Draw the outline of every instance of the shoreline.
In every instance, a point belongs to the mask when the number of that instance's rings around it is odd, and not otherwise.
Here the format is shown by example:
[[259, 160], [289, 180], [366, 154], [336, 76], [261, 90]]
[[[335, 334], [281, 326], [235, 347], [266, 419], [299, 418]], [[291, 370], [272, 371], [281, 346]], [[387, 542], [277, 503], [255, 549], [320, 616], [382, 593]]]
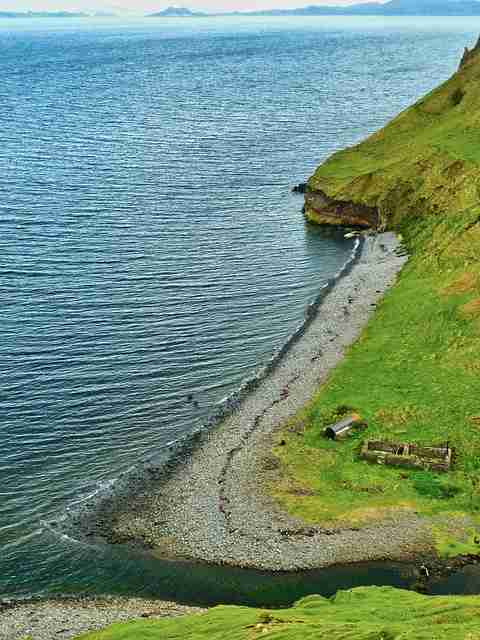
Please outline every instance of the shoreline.
[[[0, 598], [0, 640], [50, 640], [54, 637], [63, 640], [72, 640], [80, 634], [101, 630], [113, 624], [145, 619], [151, 620], [205, 613], [217, 604], [183, 604], [170, 600], [158, 599], [154, 597], [128, 596], [105, 594], [94, 595], [82, 594], [52, 594], [21, 598]], [[446, 594], [435, 593], [435, 587], [439, 579], [450, 576], [470, 565], [478, 565], [480, 561], [479, 557], [467, 556], [461, 556], [446, 561], [432, 560], [433, 564], [428, 564], [428, 576], [417, 565], [400, 563], [402, 575], [406, 580], [410, 574], [411, 584], [395, 585], [392, 588], [412, 590], [433, 597]], [[273, 608], [278, 609], [288, 608], [294, 604], [295, 599], [287, 604], [255, 604], [243, 605], [267, 609]], [[362, 586], [363, 582], [349, 586], [339, 586], [340, 591]], [[331, 593], [321, 595], [328, 598], [338, 591], [334, 589]], [[376, 585], [375, 579], [371, 584]]]
[[157, 619], [205, 612], [207, 608], [182, 605], [170, 601], [156, 600], [149, 598], [114, 596], [77, 596], [59, 595], [20, 600], [0, 600], [0, 640], [25, 640], [30, 637], [34, 640], [50, 640], [55, 637], [61, 640], [68, 640], [81, 634], [102, 629], [114, 623], [140, 619]]
[[286, 354], [243, 400], [237, 410], [228, 415], [215, 429], [194, 434], [192, 441], [166, 468], [150, 471], [151, 481], [144, 483], [138, 477], [130, 494], [105, 500], [93, 518], [89, 518], [87, 536], [92, 540], [146, 547], [156, 558], [173, 558], [272, 571], [293, 571], [375, 560], [412, 560], [429, 553], [428, 536], [423, 521], [414, 515], [395, 515], [381, 522], [355, 529], [326, 529], [319, 526], [310, 526], [280, 511], [264, 490], [264, 485], [274, 478], [270, 451], [276, 430], [310, 401], [311, 397], [362, 331], [384, 293], [395, 281], [407, 258], [399, 252], [400, 244], [392, 232], [366, 237], [361, 253], [348, 268], [348, 274], [338, 279], [320, 301], [318, 311], [310, 316], [300, 339], [295, 340]]
[[[151, 467], [129, 479], [125, 478], [127, 495], [117, 496], [113, 490], [100, 504], [100, 510], [81, 512], [69, 521], [70, 535], [74, 535], [73, 525], [78, 525], [77, 533], [89, 544], [119, 543], [144, 549], [157, 558], [182, 559], [271, 571], [281, 573], [375, 561], [400, 561], [419, 578], [411, 588], [428, 593], [432, 579], [453, 573], [478, 559], [465, 556], [441, 562], [425, 544], [428, 536], [417, 517], [395, 518], [358, 529], [329, 529], [307, 525], [280, 511], [264, 490], [278, 471], [272, 461], [271, 449], [277, 430], [309, 400], [365, 326], [382, 296], [393, 283], [407, 258], [397, 253], [400, 246], [392, 233], [366, 237], [361, 251], [347, 268], [349, 273], [338, 280], [321, 299], [317, 313], [308, 318], [303, 334], [256, 388], [241, 399], [239, 408], [231, 413], [214, 429], [197, 433], [180, 445], [161, 467]], [[142, 618], [157, 618], [204, 612], [206, 608], [141, 597], [51, 595], [37, 598], [0, 600], [0, 639], [23, 640], [25, 636], [40, 640], [48, 640], [53, 636], [66, 640], [85, 632], [103, 628], [113, 623]], [[422, 561], [429, 565], [430, 577], [425, 577], [417, 568]]]
[[336, 274], [322, 285], [316, 296], [305, 307], [304, 319], [287, 337], [280, 347], [275, 350], [265, 363], [258, 367], [235, 389], [216, 404], [203, 424], [191, 433], [185, 434], [160, 447], [157, 453], [145, 459], [96, 490], [68, 505], [64, 513], [59, 517], [43, 522], [43, 526], [53, 535], [60, 535], [77, 543], [82, 541], [88, 545], [102, 543], [104, 535], [98, 535], [98, 520], [113, 519], [117, 511], [122, 509], [127, 501], [135, 502], [146, 492], [155, 491], [159, 483], [169, 477], [174, 469], [193, 453], [198, 444], [206, 434], [219, 427], [234, 414], [239, 411], [243, 403], [280, 366], [294, 345], [301, 340], [316, 316], [325, 299], [343, 278], [347, 277], [361, 257], [365, 241], [364, 234], [355, 237], [350, 256]]

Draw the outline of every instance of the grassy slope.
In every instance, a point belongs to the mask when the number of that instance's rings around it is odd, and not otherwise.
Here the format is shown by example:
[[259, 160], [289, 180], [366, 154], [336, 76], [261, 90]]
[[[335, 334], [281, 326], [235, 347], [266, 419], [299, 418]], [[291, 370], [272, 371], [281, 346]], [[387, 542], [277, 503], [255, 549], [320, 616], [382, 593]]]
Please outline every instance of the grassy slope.
[[395, 118], [385, 127], [360, 144], [336, 153], [320, 166], [309, 181], [309, 186], [323, 190], [330, 196], [340, 200], [348, 200], [378, 207], [383, 220], [390, 226], [397, 226], [403, 219], [434, 214], [453, 215], [472, 207], [477, 208], [479, 197], [480, 129], [480, 53], [473, 60], [446, 82]]
[[[480, 466], [480, 53], [471, 63], [363, 143], [335, 154], [320, 167], [308, 183], [337, 198], [378, 206], [385, 226], [401, 232], [412, 257], [395, 286], [386, 296], [365, 332], [311, 403], [284, 432], [288, 445], [275, 451], [284, 463], [282, 482], [271, 491], [288, 511], [311, 522], [359, 525], [403, 508], [432, 516], [432, 533], [443, 556], [480, 549], [474, 543], [476, 514], [480, 507], [480, 488], [477, 478]], [[321, 435], [323, 427], [334, 419], [337, 406], [346, 404], [358, 410], [369, 422], [368, 436], [408, 442], [433, 443], [448, 441], [457, 449], [454, 470], [447, 475], [393, 469], [358, 461], [359, 439], [340, 444], [325, 440]], [[473, 516], [466, 526], [462, 514]]]
[[306, 640], [310, 638], [328, 638], [332, 640], [408, 640], [480, 640], [480, 597], [429, 597], [388, 587], [365, 587], [339, 593], [330, 600], [317, 596], [308, 596], [289, 609], [274, 611], [263, 611], [258, 609], [228, 606], [215, 607], [205, 614], [158, 621], [152, 620], [113, 625], [110, 629], [81, 636], [83, 640], [224, 640], [251, 640], [264, 637], [286, 640]]

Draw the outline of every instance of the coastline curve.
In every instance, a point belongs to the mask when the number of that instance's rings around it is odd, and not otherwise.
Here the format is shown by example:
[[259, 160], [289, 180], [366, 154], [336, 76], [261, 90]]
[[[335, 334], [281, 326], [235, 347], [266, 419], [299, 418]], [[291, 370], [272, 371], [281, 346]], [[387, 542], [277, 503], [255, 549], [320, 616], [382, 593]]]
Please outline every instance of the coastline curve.
[[234, 390], [215, 404], [207, 418], [200, 427], [169, 442], [159, 448], [156, 454], [146, 457], [114, 478], [101, 483], [92, 491], [67, 505], [64, 512], [55, 518], [48, 521], [42, 521], [40, 525], [54, 535], [59, 535], [73, 543], [97, 546], [104, 541], [104, 535], [96, 536], [99, 520], [112, 519], [115, 512], [129, 502], [138, 499], [139, 494], [157, 490], [159, 482], [163, 482], [185, 458], [193, 454], [194, 450], [205, 436], [240, 409], [242, 404], [280, 365], [291, 349], [303, 336], [311, 323], [315, 318], [325, 298], [343, 278], [348, 276], [361, 257], [365, 241], [364, 235], [355, 238], [349, 257], [338, 271], [321, 286], [317, 294], [305, 308], [304, 319], [287, 337], [281, 346], [274, 351], [265, 364], [258, 367]]
[[[127, 483], [130, 491], [101, 502], [95, 514], [89, 514], [87, 535], [93, 540], [140, 545], [158, 558], [186, 558], [197, 561], [277, 571], [300, 570], [368, 560], [406, 560], [417, 556], [414, 550], [425, 543], [425, 526], [419, 518], [411, 514], [384, 521], [359, 529], [327, 529], [317, 526], [311, 527], [281, 511], [267, 495], [265, 465], [275, 432], [289, 418], [305, 405], [362, 330], [387, 288], [393, 284], [407, 257], [399, 251], [399, 242], [392, 233], [370, 235], [357, 244], [357, 258], [343, 268], [339, 279], [326, 285], [318, 302], [318, 311], [307, 313], [305, 327], [292, 334], [288, 347], [269, 363], [259, 382], [243, 384], [238, 403], [233, 410], [231, 400], [224, 404], [226, 411], [216, 428], [206, 428], [194, 434], [163, 468], [145, 473], [153, 480]], [[85, 534], [86, 520], [79, 523]]]

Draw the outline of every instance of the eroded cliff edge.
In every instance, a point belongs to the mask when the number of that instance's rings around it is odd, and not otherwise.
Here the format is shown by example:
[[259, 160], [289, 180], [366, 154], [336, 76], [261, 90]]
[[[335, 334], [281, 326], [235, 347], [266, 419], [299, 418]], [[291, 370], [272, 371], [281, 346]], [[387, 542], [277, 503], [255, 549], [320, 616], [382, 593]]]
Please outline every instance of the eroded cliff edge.
[[305, 216], [312, 223], [354, 225], [384, 229], [395, 229], [406, 219], [435, 215], [450, 215], [478, 205], [480, 177], [480, 42], [471, 49], [465, 49], [459, 68], [451, 78], [400, 114], [383, 128], [359, 144], [336, 153], [319, 166], [308, 182], [305, 197]]

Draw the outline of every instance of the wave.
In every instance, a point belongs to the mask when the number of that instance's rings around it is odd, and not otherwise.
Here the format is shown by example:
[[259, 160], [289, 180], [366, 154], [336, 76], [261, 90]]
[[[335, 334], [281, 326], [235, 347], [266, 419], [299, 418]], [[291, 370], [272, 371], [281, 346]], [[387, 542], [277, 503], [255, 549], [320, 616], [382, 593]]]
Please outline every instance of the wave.
[[336, 274], [323, 285], [314, 299], [306, 306], [303, 320], [272, 355], [266, 363], [245, 379], [239, 387], [216, 404], [203, 424], [194, 430], [164, 444], [152, 455], [146, 456], [114, 478], [98, 482], [95, 488], [67, 505], [64, 512], [55, 518], [41, 521], [42, 527], [50, 533], [76, 544], [80, 543], [97, 547], [99, 543], [98, 536], [94, 535], [95, 523], [99, 519], [111, 518], [119, 508], [136, 496], [147, 493], [153, 485], [157, 486], [186, 456], [191, 454], [195, 448], [209, 432], [238, 410], [243, 401], [261, 385], [281, 364], [291, 349], [303, 336], [311, 323], [315, 319], [324, 299], [334, 288], [341, 279], [347, 276], [361, 257], [364, 241], [364, 237], [357, 237], [348, 258]]

